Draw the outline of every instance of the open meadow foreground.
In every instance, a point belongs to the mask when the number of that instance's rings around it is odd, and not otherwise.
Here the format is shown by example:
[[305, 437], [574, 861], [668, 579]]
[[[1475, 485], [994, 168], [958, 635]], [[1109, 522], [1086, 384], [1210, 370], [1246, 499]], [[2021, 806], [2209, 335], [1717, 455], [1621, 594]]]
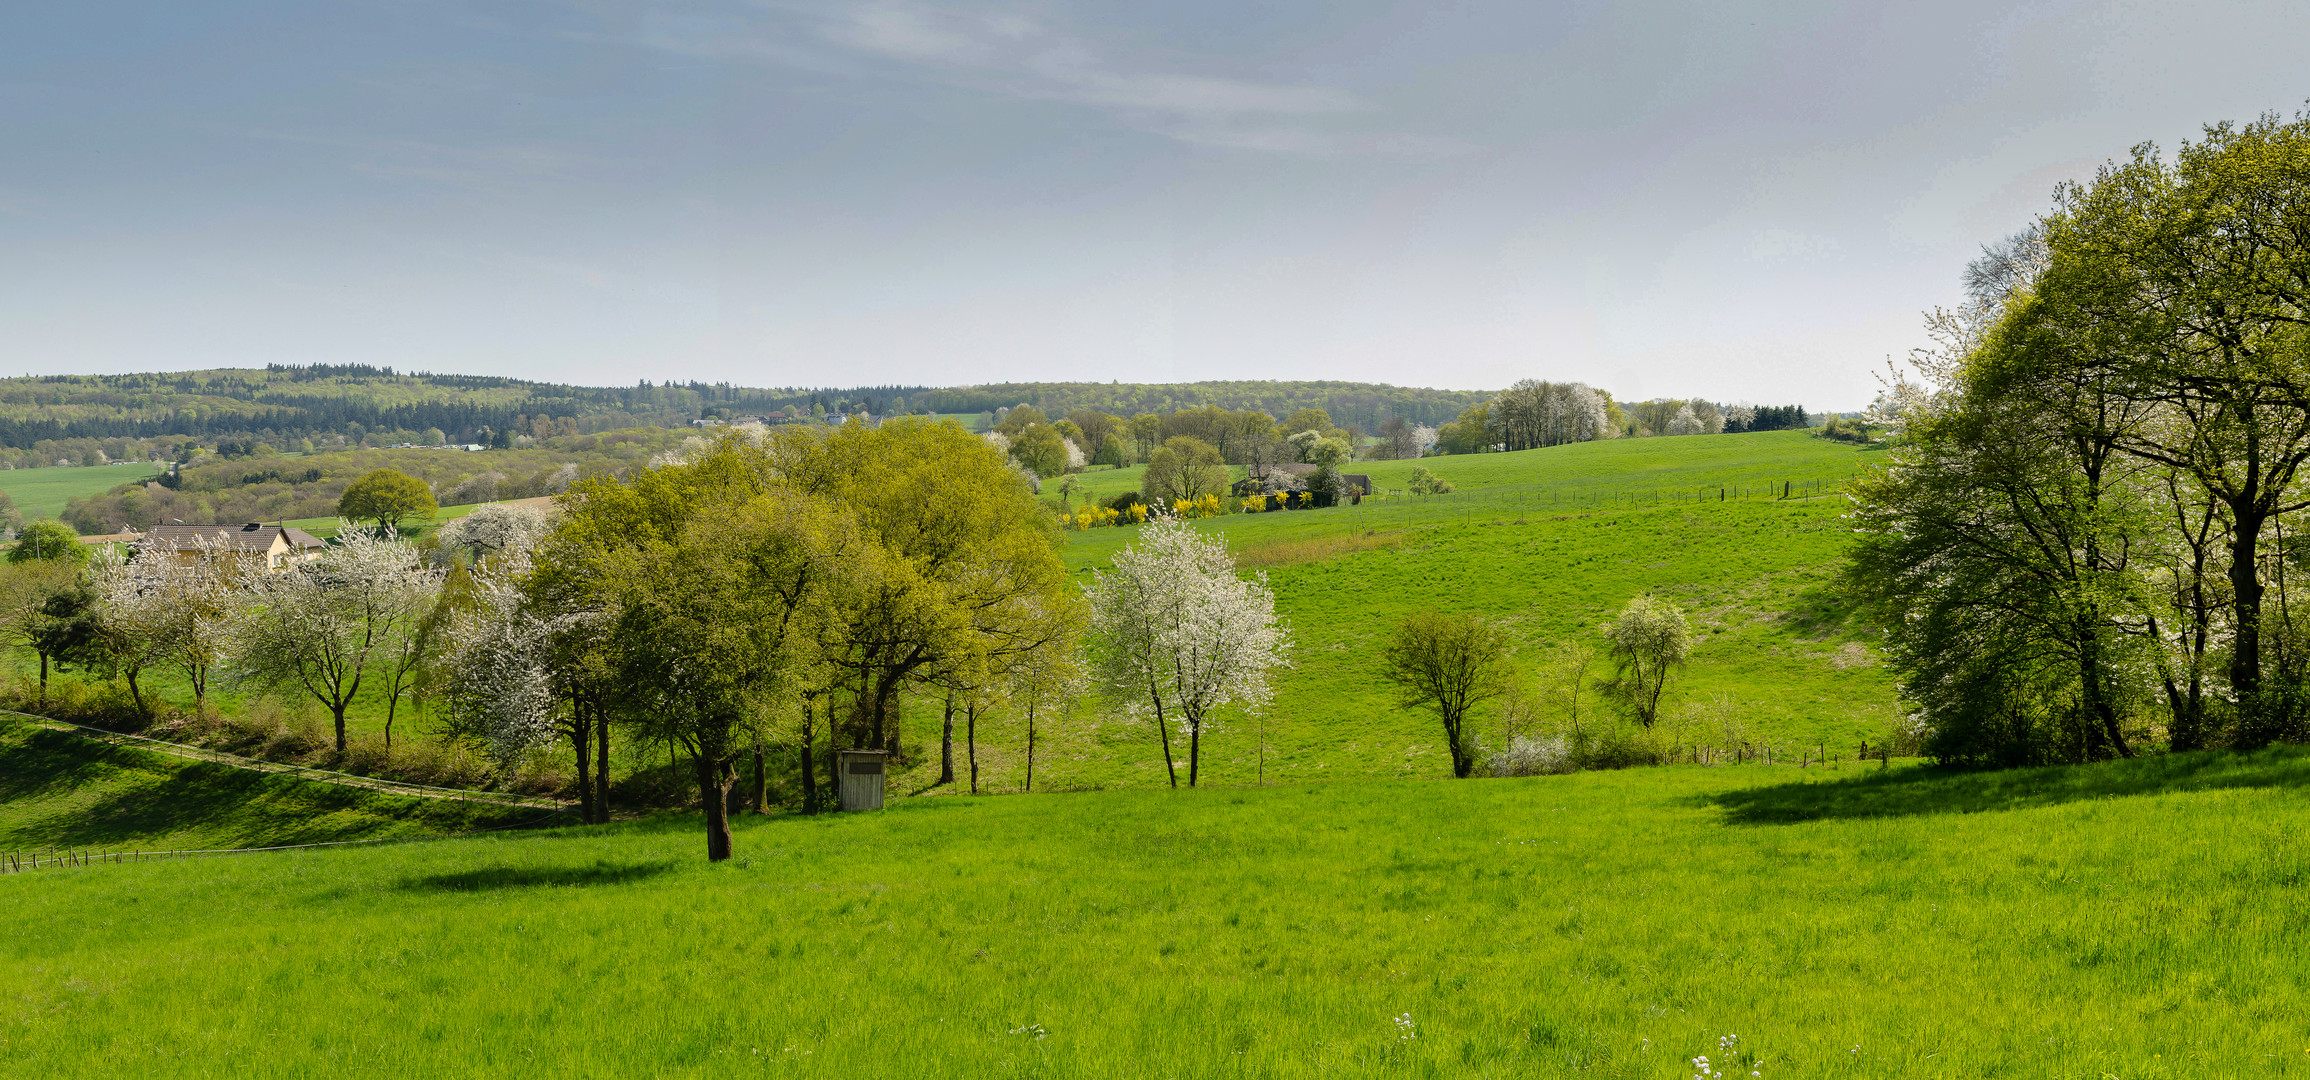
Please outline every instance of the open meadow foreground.
[[1900, 765], [1680, 767], [1467, 783], [1400, 781], [911, 801], [881, 812], [739, 823], [737, 859], [709, 865], [695, 856], [696, 816], [412, 844], [108, 866], [0, 877], [10, 931], [0, 942], [0, 1050], [11, 1076], [912, 1076], [963, 1077], [1686, 1076], [1697, 1054], [1770, 1077], [2205, 1077], [2310, 1075], [2302, 1005], [2310, 990], [2310, 918], [2301, 904], [2310, 759], [2291, 749], [1956, 776]]

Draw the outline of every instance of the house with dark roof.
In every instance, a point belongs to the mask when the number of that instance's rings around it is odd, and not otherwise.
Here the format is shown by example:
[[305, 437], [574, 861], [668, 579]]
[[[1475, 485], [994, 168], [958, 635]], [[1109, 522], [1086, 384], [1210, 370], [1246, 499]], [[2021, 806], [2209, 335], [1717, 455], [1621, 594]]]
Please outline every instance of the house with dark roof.
[[[1319, 467], [1304, 463], [1279, 463], [1271, 466], [1253, 465], [1248, 467], [1246, 478], [1235, 482], [1231, 489], [1234, 495], [1241, 497], [1306, 490]], [[1341, 496], [1349, 498], [1371, 494], [1374, 489], [1369, 474], [1341, 473]]]
[[198, 558], [204, 548], [220, 547], [232, 553], [264, 557], [268, 569], [276, 570], [316, 558], [327, 548], [325, 542], [299, 529], [256, 523], [237, 525], [156, 525], [146, 532], [138, 546], [141, 553], [164, 554], [186, 559]]

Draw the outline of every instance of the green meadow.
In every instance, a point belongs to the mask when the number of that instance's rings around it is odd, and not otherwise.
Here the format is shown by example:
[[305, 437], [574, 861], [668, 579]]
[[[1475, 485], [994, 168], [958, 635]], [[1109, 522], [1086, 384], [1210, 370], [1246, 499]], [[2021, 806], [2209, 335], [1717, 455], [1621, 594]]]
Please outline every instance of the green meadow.
[[1517, 780], [1360, 782], [903, 801], [880, 814], [742, 819], [733, 862], [706, 865], [694, 816], [423, 843], [93, 867], [0, 877], [0, 1054], [10, 1076], [1325, 1077], [1689, 1077], [1696, 1054], [1736, 1075], [1827, 1077], [2213, 1077], [2310, 1075], [2305, 833], [2310, 757], [2286, 749], [1966, 776], [1908, 767], [1686, 766]]
[[13, 501], [25, 520], [58, 517], [70, 500], [100, 494], [118, 485], [158, 475], [162, 470], [160, 466], [137, 462], [123, 462], [109, 465], [29, 469], [0, 471], [0, 487]]

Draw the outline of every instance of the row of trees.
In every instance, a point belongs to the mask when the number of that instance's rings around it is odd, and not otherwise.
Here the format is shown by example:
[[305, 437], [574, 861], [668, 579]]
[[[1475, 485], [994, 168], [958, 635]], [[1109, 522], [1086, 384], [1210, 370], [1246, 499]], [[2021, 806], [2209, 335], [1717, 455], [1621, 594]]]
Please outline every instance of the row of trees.
[[1511, 451], [1612, 438], [1749, 432], [1804, 428], [1810, 419], [1802, 406], [1721, 405], [1701, 399], [1660, 398], [1629, 404], [1616, 403], [1610, 394], [1579, 383], [1557, 383], [1526, 379], [1461, 413], [1457, 419], [1437, 430], [1430, 442], [1438, 452], [1453, 454]]
[[1906, 694], [1932, 729], [1928, 749], [1941, 759], [1998, 765], [2134, 755], [2146, 745], [2247, 747], [2310, 736], [2310, 626], [2293, 617], [2292, 588], [2304, 555], [2305, 463], [2310, 461], [2310, 116], [2213, 127], [2168, 162], [2150, 145], [2059, 192], [2054, 210], [2035, 227], [1989, 250], [1967, 269], [1968, 304], [1932, 320], [1942, 348], [1918, 358], [1924, 380], [1894, 385], [1910, 445], [1858, 489], [1861, 540], [1848, 575], [1875, 607]]

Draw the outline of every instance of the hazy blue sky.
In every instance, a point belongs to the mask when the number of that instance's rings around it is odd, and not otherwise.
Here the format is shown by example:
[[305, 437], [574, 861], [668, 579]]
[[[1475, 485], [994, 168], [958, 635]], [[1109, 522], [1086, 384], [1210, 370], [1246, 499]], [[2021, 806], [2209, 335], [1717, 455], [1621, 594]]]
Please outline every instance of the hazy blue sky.
[[0, 370], [43, 373], [344, 361], [610, 384], [646, 377], [789, 385], [1087, 379], [1339, 378], [1482, 389], [1525, 377], [1586, 380], [1624, 396], [1689, 395], [1856, 407], [1873, 394], [1872, 367], [1918, 343], [1919, 310], [1952, 300], [1961, 263], [2043, 207], [2054, 184], [2148, 139], [2171, 147], [2209, 121], [2296, 110], [2310, 93], [2310, 3], [1317, 3], [1006, 4], [786, 3], [393, 3], [10, 4], [0, 27]]

